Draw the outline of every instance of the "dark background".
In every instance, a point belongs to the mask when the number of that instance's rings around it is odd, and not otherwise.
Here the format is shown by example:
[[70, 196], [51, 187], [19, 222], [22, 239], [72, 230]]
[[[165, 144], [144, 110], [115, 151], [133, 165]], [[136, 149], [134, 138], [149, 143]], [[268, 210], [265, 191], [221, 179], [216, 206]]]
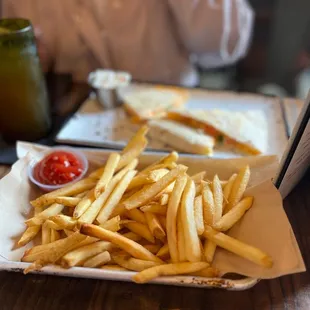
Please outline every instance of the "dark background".
[[[273, 83], [282, 86], [293, 97], [296, 93], [296, 77], [298, 73], [310, 65], [310, 46], [310, 0], [248, 0], [255, 12], [255, 23], [252, 43], [247, 56], [237, 64], [231, 67], [218, 70], [214, 72], [221, 72], [224, 76], [228, 76], [229, 82], [222, 88], [240, 91], [249, 91], [256, 92], [259, 86], [268, 83]], [[301, 54], [304, 52], [309, 58], [307, 62], [303, 61]], [[211, 72], [201, 69], [202, 74]], [[2, 0], [0, 0], [0, 17], [1, 15], [1, 4]], [[208, 83], [201, 86], [208, 87]]]

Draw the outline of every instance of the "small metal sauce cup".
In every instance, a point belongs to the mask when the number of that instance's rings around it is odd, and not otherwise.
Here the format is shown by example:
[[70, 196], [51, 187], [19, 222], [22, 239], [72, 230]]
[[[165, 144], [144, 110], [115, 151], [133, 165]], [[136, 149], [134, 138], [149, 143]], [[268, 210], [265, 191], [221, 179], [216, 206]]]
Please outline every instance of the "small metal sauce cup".
[[128, 86], [131, 80], [131, 75], [126, 72], [118, 72], [110, 70], [98, 70], [89, 74], [88, 81], [89, 84], [92, 88], [96, 95], [97, 101], [102, 105], [104, 109], [111, 109], [121, 106], [122, 102], [119, 97], [118, 94], [119, 89], [123, 87]]

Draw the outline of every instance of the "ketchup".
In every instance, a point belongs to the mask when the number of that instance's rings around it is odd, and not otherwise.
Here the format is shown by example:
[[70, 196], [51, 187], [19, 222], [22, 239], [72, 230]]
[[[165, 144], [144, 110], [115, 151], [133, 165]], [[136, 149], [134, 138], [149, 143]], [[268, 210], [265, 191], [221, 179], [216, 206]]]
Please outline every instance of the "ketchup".
[[73, 154], [65, 151], [56, 151], [49, 154], [34, 166], [33, 175], [36, 180], [43, 184], [48, 185], [59, 185], [68, 183], [75, 180], [76, 178], [80, 176], [83, 171], [83, 164], [80, 159]]

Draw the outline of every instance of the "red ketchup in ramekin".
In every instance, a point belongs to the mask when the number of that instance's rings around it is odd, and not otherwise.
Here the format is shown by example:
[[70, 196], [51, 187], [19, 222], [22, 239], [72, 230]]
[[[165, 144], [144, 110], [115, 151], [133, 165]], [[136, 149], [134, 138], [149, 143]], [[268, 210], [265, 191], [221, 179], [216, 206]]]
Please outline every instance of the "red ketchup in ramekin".
[[57, 147], [43, 154], [42, 158], [36, 161], [32, 161], [29, 167], [28, 174], [31, 181], [45, 191], [51, 191], [62, 187], [70, 183], [76, 182], [84, 176], [88, 169], [88, 162], [86, 157], [83, 153], [67, 147]]

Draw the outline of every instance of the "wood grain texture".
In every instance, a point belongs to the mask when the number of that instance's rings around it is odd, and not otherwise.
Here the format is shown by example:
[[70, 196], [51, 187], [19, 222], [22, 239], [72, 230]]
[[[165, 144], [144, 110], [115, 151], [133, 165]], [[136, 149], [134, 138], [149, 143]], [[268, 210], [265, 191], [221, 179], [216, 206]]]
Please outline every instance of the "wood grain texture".
[[[259, 310], [270, 309], [284, 309], [289, 310], [294, 309], [310, 309], [310, 270], [305, 273], [282, 277], [278, 279], [262, 281], [250, 290], [239, 292], [232, 292], [215, 289], [211, 290], [205, 289], [186, 288], [154, 285], [138, 285], [130, 283], [96, 280], [67, 278], [39, 275], [24, 275], [17, 273], [0, 272], [0, 310], [6, 310], [16, 309], [31, 310], [37, 309], [41, 310], [54, 309], [61, 310], [80, 309], [135, 310], [146, 309], [150, 310], [169, 309], [197, 309], [222, 310], [233, 309], [255, 309]], [[310, 196], [309, 192], [310, 184], [310, 173], [308, 173], [303, 180], [284, 202], [285, 210], [290, 220], [306, 264], [307, 269], [310, 264]], [[8, 168], [0, 168], [0, 176], [2, 171], [8, 170]]]
[[4, 177], [10, 170], [10, 167], [8, 166], [0, 166], [0, 179]]

